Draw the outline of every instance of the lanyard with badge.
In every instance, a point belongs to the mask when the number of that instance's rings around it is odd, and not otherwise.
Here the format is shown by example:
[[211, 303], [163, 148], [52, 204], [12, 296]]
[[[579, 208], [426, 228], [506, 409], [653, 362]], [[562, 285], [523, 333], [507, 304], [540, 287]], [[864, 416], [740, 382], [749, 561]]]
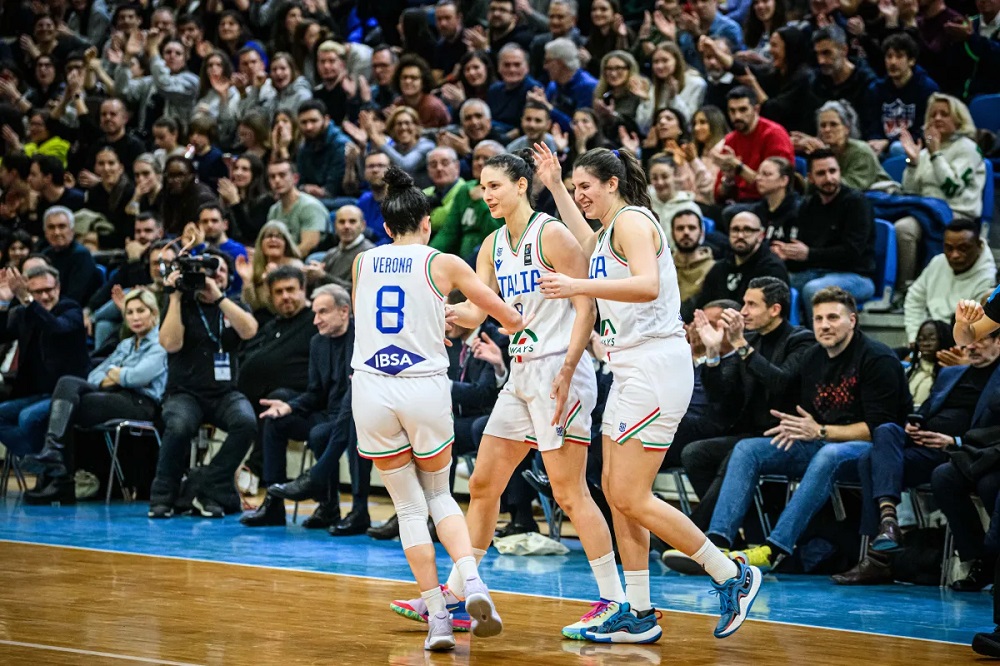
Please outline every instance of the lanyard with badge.
[[199, 314], [208, 335], [212, 342], [218, 346], [218, 352], [213, 354], [214, 362], [214, 375], [215, 381], [222, 382], [228, 382], [232, 380], [232, 377], [229, 353], [223, 351], [221, 339], [223, 334], [224, 326], [223, 315], [220, 308], [218, 315], [219, 333], [217, 337], [212, 330], [205, 315], [201, 304], [197, 303]]

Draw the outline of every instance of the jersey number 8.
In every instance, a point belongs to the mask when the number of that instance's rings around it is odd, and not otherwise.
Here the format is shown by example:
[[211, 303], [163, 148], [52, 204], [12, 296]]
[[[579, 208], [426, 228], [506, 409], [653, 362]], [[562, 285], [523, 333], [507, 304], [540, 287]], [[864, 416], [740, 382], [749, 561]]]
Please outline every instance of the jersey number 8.
[[405, 291], [399, 286], [383, 286], [377, 291], [376, 306], [376, 327], [379, 332], [385, 334], [396, 334], [403, 330], [404, 324], [404, 317]]

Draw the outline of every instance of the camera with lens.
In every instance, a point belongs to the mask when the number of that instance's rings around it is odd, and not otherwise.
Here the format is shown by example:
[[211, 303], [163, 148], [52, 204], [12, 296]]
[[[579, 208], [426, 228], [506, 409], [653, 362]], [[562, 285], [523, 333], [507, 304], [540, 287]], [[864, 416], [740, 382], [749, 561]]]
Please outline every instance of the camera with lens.
[[180, 291], [192, 293], [205, 288], [207, 278], [214, 278], [220, 266], [220, 259], [212, 255], [201, 255], [195, 256], [182, 254], [169, 264], [161, 263], [160, 270], [164, 277], [174, 271], [180, 271], [181, 276], [176, 285]]

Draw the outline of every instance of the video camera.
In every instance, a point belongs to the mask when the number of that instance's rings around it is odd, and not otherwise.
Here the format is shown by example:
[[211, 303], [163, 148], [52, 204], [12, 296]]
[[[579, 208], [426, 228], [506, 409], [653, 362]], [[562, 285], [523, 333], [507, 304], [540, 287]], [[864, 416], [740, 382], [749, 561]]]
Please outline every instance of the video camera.
[[181, 291], [192, 293], [204, 289], [207, 278], [215, 276], [220, 266], [220, 260], [217, 256], [209, 255], [195, 255], [182, 254], [169, 264], [161, 262], [160, 268], [161, 274], [165, 277], [174, 271], [181, 271], [181, 277], [175, 287]]

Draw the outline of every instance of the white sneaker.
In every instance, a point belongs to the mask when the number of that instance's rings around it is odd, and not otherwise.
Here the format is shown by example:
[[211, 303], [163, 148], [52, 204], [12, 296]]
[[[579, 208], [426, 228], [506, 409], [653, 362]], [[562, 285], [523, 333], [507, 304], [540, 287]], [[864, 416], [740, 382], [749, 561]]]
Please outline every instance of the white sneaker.
[[472, 632], [475, 636], [483, 638], [495, 636], [501, 633], [503, 629], [502, 621], [495, 608], [485, 583], [478, 577], [470, 577], [465, 582], [465, 609], [471, 618], [472, 624]]
[[450, 615], [447, 611], [442, 611], [429, 616], [428, 621], [429, 628], [427, 637], [424, 644], [424, 649], [430, 651], [442, 651], [454, 649], [456, 643], [453, 632]]

